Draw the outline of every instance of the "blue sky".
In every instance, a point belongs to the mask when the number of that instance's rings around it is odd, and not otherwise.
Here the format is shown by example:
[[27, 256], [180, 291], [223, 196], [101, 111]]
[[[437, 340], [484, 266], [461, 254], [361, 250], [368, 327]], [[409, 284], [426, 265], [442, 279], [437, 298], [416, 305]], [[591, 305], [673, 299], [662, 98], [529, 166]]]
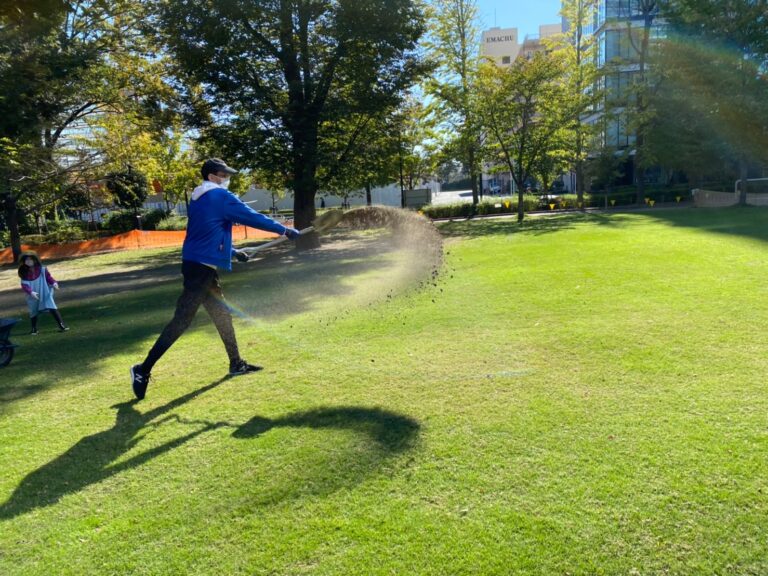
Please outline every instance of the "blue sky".
[[497, 26], [501, 28], [518, 28], [518, 37], [522, 40], [526, 34], [538, 34], [538, 25], [559, 23], [561, 19], [559, 13], [561, 3], [560, 0], [476, 0], [481, 22], [481, 30]]

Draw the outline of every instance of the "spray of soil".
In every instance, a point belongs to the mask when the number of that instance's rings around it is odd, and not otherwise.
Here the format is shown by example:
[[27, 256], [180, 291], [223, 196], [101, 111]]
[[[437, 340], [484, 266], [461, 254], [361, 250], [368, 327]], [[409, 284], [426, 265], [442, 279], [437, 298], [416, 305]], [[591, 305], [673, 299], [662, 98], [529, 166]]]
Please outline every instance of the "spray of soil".
[[381, 230], [388, 234], [387, 240], [395, 250], [402, 252], [403, 260], [397, 270], [398, 283], [401, 288], [417, 283], [421, 285], [437, 279], [443, 264], [443, 242], [442, 237], [433, 224], [427, 219], [410, 211], [386, 207], [365, 207], [352, 210], [345, 213], [340, 225], [356, 230]]
[[329, 322], [354, 309], [387, 301], [406, 292], [420, 291], [436, 285], [443, 263], [443, 243], [441, 235], [429, 220], [413, 212], [387, 207], [364, 207], [346, 211], [335, 227], [324, 235], [321, 248], [300, 252], [284, 247], [270, 251], [254, 263], [246, 264], [238, 274], [226, 279], [225, 291], [229, 303], [240, 317], [264, 320], [279, 320], [288, 316], [308, 312], [317, 312]]

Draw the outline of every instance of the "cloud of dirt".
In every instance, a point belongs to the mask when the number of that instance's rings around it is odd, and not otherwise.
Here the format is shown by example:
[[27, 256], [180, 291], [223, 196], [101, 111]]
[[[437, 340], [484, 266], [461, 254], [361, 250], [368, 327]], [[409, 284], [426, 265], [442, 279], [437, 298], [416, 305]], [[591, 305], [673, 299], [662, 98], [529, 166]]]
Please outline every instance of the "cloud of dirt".
[[439, 232], [429, 220], [414, 212], [388, 207], [364, 207], [346, 211], [338, 224], [323, 237], [321, 247], [303, 252], [284, 247], [269, 251], [254, 264], [247, 264], [248, 273], [225, 280], [225, 291], [228, 302], [242, 318], [279, 319], [290, 315], [314, 311], [330, 318], [351, 310], [388, 300], [407, 291], [423, 289], [436, 282], [443, 264], [443, 241]]

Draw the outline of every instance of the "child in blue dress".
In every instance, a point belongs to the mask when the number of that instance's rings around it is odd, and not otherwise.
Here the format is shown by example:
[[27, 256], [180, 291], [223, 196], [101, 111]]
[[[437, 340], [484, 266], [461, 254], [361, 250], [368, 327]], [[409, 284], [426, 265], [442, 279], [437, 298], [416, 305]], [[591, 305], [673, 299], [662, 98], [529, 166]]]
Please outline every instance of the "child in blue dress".
[[54, 301], [54, 290], [60, 287], [47, 269], [42, 264], [36, 253], [31, 251], [22, 253], [19, 259], [20, 264], [18, 274], [21, 280], [21, 288], [26, 294], [31, 323], [31, 335], [38, 335], [37, 320], [39, 313], [48, 310], [57, 322], [59, 326], [59, 331], [64, 332], [70, 329], [65, 325]]

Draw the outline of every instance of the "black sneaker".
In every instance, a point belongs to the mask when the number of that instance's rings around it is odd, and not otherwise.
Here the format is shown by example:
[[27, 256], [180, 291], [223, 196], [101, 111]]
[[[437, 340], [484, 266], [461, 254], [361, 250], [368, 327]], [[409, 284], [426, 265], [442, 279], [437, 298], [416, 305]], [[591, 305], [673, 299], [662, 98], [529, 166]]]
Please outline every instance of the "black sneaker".
[[254, 365], [248, 363], [244, 360], [241, 359], [230, 364], [229, 376], [234, 376], [241, 375], [262, 370], [263, 368], [262, 366]]
[[36, 336], [38, 335], [38, 331], [36, 330], [32, 330], [29, 335]]
[[70, 330], [69, 326], [63, 325], [59, 327], [59, 332], [66, 332]]
[[146, 390], [150, 380], [150, 375], [146, 374], [141, 371], [141, 365], [138, 364], [131, 367], [130, 372], [132, 381], [132, 385], [135, 396], [140, 400], [145, 397]]

